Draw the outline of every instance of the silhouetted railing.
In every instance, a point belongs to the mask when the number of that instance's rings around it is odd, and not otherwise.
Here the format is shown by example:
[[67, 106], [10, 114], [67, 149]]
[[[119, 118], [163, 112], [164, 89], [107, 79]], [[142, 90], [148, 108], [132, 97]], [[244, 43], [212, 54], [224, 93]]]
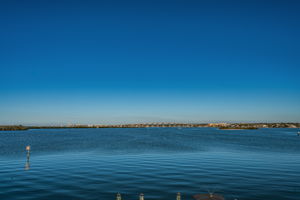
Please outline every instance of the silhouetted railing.
[[[119, 193], [117, 193], [116, 198], [116, 200], [122, 200], [121, 194]], [[181, 195], [178, 191], [176, 198], [176, 200], [181, 200]], [[139, 200], [144, 200], [144, 195], [142, 192], [139, 196]]]

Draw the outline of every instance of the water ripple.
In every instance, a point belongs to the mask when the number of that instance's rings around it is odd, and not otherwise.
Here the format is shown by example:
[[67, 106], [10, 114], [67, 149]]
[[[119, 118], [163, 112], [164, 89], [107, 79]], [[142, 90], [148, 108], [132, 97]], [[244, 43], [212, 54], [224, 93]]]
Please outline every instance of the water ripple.
[[[207, 128], [201, 129], [167, 129], [125, 129], [39, 130], [24, 132], [1, 133], [0, 148], [0, 199], [8, 200], [12, 199], [43, 200], [53, 199], [74, 200], [80, 199], [91, 200], [108, 200], [115, 199], [115, 193], [120, 192], [125, 200], [137, 199], [140, 192], [145, 193], [145, 199], [176, 199], [176, 192], [182, 192], [182, 199], [191, 199], [192, 195], [201, 192], [214, 191], [222, 194], [228, 199], [259, 200], [263, 199], [282, 200], [298, 200], [300, 195], [300, 140], [293, 134], [298, 130], [274, 129], [247, 131], [223, 131]], [[26, 159], [24, 148], [28, 144], [32, 145], [29, 170], [25, 170]]]

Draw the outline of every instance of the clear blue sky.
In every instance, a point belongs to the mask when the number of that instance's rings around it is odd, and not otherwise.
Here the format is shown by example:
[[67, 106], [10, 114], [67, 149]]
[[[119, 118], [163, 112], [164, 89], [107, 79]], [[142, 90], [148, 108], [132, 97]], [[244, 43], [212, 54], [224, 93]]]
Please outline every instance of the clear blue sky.
[[164, 1], [160, 0], [148, 1], [21, 1], [7, 0], [0, 3], [0, 124], [62, 124], [73, 123], [94, 124], [146, 122], [203, 122], [216, 121], [255, 122], [300, 121], [300, 1], [251, 0], [247, 1]]

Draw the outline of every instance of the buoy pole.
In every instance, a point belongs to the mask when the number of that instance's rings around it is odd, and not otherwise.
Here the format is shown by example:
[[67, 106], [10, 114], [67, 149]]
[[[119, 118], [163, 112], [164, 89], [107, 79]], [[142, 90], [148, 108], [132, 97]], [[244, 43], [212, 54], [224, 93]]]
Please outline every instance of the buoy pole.
[[27, 156], [27, 160], [29, 160], [30, 156], [30, 149], [32, 148], [28, 145], [27, 147], [26, 145]]
[[25, 170], [29, 170], [30, 168], [30, 151], [31, 147], [29, 146], [30, 145], [26, 146], [26, 153], [27, 151], [26, 155], [27, 159], [26, 158]]

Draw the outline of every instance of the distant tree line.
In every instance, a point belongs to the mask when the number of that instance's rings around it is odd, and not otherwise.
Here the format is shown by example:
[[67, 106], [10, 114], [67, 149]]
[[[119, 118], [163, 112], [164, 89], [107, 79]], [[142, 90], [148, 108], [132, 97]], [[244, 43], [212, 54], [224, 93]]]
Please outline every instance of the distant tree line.
[[23, 125], [18, 125], [16, 126], [0, 126], [0, 131], [9, 131], [24, 130], [28, 130], [28, 127], [22, 126]]

